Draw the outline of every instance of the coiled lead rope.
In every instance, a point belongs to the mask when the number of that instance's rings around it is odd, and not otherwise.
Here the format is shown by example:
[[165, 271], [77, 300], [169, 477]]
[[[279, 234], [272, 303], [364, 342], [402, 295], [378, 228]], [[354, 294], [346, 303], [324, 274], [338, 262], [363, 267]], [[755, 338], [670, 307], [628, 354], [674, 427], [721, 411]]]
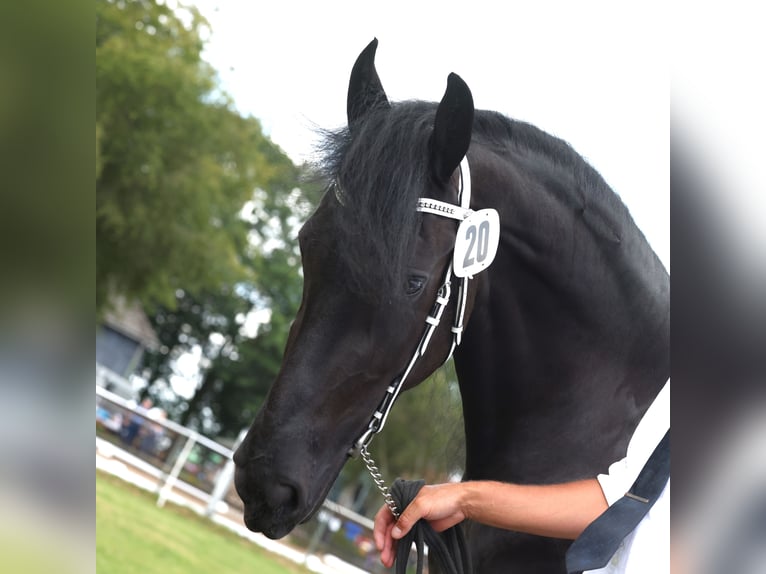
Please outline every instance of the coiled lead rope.
[[[425, 519], [420, 519], [398, 543], [395, 560], [396, 564], [396, 574], [406, 574], [412, 543], [416, 546], [417, 559], [416, 574], [422, 574], [423, 568], [424, 543], [428, 545], [430, 555], [440, 566], [440, 572], [447, 574], [470, 574], [472, 569], [469, 551], [466, 544], [462, 527], [458, 524], [438, 534]], [[405, 509], [414, 499], [425, 483], [424, 479], [408, 481], [401, 479], [396, 479], [393, 484], [389, 494], [397, 506]]]

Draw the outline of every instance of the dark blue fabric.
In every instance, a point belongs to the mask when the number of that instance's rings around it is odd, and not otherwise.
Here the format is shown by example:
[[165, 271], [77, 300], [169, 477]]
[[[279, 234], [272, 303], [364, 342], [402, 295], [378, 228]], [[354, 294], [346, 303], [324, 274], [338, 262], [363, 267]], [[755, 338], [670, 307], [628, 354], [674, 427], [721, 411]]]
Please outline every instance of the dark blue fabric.
[[670, 473], [669, 429], [655, 449], [628, 493], [612, 505], [586, 528], [570, 547], [566, 555], [567, 573], [576, 574], [586, 570], [598, 569], [606, 565], [618, 548], [621, 541], [634, 530], [661, 494], [668, 480]]

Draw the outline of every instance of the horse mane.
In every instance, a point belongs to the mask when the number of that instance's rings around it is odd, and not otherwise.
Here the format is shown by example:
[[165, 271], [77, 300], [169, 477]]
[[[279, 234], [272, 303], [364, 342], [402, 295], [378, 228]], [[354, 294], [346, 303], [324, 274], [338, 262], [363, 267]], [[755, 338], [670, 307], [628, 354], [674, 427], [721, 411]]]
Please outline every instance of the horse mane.
[[491, 111], [476, 112], [474, 124], [474, 133], [479, 142], [494, 148], [506, 149], [512, 146], [516, 149], [522, 148], [548, 160], [551, 165], [568, 172], [576, 185], [561, 189], [571, 196], [564, 199], [571, 205], [584, 209], [586, 205], [598, 204], [607, 208], [611, 218], [620, 218], [619, 227], [622, 228], [626, 222], [632, 221], [627, 208], [619, 197], [597, 171], [566, 141], [550, 134], [531, 124], [509, 118], [497, 112]]
[[[419, 228], [420, 213], [416, 211], [417, 199], [429, 182], [429, 146], [437, 105], [431, 102], [403, 101], [373, 110], [351, 130], [347, 127], [332, 131], [325, 131], [318, 147], [320, 176], [334, 187], [333, 209], [335, 241], [334, 251], [350, 289], [363, 299], [377, 303], [395, 300], [403, 294], [408, 262]], [[570, 195], [563, 200], [585, 214], [585, 206], [601, 205], [600, 218], [608, 211], [609, 219], [618, 218], [610, 228], [619, 229], [631, 219], [626, 207], [597, 171], [566, 142], [530, 124], [509, 118], [495, 111], [475, 110], [473, 141], [503, 153], [510, 149], [528, 151], [567, 173], [576, 185], [560, 188]]]

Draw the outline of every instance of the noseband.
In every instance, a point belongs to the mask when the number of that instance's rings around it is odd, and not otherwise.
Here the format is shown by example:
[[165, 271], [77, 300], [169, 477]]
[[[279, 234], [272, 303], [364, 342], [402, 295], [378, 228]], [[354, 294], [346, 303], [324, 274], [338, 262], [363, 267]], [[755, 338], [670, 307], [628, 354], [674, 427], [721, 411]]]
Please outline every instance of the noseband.
[[[457, 346], [461, 344], [468, 289], [468, 281], [473, 277], [467, 271], [479, 271], [489, 266], [495, 254], [499, 237], [499, 222], [493, 232], [497, 237], [490, 237], [491, 224], [486, 224], [486, 242], [489, 246], [493, 240], [495, 245], [483, 252], [483, 260], [468, 269], [456, 259], [465, 249], [459, 249], [462, 225], [458, 230], [454, 256], [447, 267], [442, 284], [437, 293], [435, 302], [430, 313], [425, 319], [426, 325], [422, 336], [408, 365], [402, 374], [390, 384], [381, 402], [371, 418], [368, 427], [349, 450], [349, 456], [361, 455], [373, 479], [393, 514], [398, 517], [399, 513], [378, 469], [370, 455], [367, 448], [373, 437], [383, 429], [389, 414], [406, 380], [418, 360], [425, 354], [433, 334], [440, 322], [444, 310], [451, 298], [451, 279], [453, 274], [461, 279], [458, 291], [457, 310], [452, 328], [452, 342], [450, 350], [443, 363], [449, 360]], [[491, 209], [475, 212], [470, 209], [471, 191], [471, 181], [468, 160], [465, 156], [459, 166], [458, 206], [430, 198], [419, 198], [416, 209], [420, 212], [432, 214], [465, 222], [477, 214], [487, 217], [487, 212], [492, 212], [494, 219], [498, 221], [497, 212]], [[480, 223], [480, 227], [474, 226], [474, 242], [477, 234], [481, 235], [484, 224]]]

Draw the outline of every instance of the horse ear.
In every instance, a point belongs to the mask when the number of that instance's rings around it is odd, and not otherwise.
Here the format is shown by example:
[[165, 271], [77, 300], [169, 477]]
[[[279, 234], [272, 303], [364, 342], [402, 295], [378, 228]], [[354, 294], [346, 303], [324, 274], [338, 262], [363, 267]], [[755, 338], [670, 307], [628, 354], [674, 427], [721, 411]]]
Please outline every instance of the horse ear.
[[471, 92], [466, 83], [456, 74], [450, 72], [445, 93], [437, 109], [433, 131], [430, 142], [430, 161], [432, 173], [438, 182], [443, 183], [447, 182], [465, 155], [470, 145], [473, 124], [474, 110], [474, 104]]
[[374, 107], [390, 106], [374, 65], [374, 60], [378, 42], [375, 37], [359, 55], [352, 69], [347, 98], [347, 113], [349, 127], [361, 119]]

